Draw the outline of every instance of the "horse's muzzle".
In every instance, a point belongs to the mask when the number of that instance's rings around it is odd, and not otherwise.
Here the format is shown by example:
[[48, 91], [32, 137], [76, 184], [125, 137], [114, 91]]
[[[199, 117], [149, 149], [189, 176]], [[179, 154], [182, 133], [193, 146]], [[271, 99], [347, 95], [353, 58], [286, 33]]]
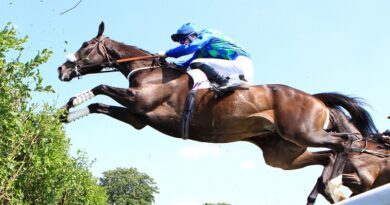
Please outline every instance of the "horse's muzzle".
[[61, 81], [70, 81], [72, 78], [72, 70], [69, 70], [69, 68], [66, 72], [66, 68], [65, 70], [62, 66], [60, 67], [58, 67], [58, 74], [59, 74], [58, 76]]

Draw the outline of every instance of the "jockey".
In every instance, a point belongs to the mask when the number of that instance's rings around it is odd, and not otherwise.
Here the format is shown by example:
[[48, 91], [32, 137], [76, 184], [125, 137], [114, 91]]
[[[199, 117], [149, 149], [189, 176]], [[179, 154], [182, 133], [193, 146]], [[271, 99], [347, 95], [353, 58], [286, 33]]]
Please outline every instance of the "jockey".
[[193, 54], [191, 58], [183, 62], [179, 62], [177, 63], [180, 68], [187, 69], [188, 66], [192, 69], [199, 69], [203, 71], [208, 78], [219, 84], [218, 89], [223, 90], [230, 87], [234, 87], [243, 84], [243, 81], [234, 82], [230, 82], [228, 76], [233, 75], [242, 75], [247, 82], [251, 84], [253, 77], [253, 68], [252, 61], [249, 54], [230, 40], [217, 31], [208, 29], [198, 30], [194, 24], [190, 23], [186, 23], [179, 28], [175, 34], [171, 35], [171, 39], [176, 42], [180, 43], [180, 46], [168, 50], [164, 52], [158, 52], [157, 55], [161, 57], [172, 57], [177, 58], [189, 54]]

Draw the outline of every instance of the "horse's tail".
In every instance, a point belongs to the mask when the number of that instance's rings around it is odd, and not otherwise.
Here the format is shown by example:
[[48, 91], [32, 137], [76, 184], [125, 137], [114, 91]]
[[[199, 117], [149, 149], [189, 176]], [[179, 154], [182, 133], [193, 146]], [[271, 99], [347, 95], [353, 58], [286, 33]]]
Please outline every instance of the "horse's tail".
[[322, 101], [327, 107], [333, 108], [343, 112], [342, 108], [346, 110], [350, 114], [352, 124], [360, 131], [363, 136], [368, 136], [372, 133], [376, 133], [377, 129], [374, 123], [370, 114], [362, 106], [366, 104], [359, 98], [351, 97], [338, 93], [320, 93], [312, 95]]

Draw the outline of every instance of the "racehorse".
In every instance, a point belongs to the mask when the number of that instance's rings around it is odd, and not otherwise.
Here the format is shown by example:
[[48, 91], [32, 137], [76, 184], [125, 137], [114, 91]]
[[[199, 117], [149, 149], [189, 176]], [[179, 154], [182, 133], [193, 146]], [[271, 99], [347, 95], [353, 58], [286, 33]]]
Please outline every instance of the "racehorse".
[[[233, 91], [220, 98], [215, 98], [215, 93], [213, 89], [201, 89], [197, 90], [192, 117], [189, 127], [189, 139], [203, 142], [222, 143], [241, 141], [249, 141], [261, 147], [261, 138], [273, 139], [273, 143], [284, 145], [277, 150], [288, 155], [289, 159], [276, 162], [274, 155], [265, 159], [267, 163], [285, 169], [295, 169], [316, 164], [327, 165], [329, 158], [329, 153], [312, 153], [307, 151], [305, 147], [326, 147], [341, 153], [345, 148], [346, 138], [332, 133], [337, 125], [330, 119], [340, 119], [331, 109], [342, 108], [348, 111], [353, 125], [357, 127], [362, 134], [370, 133], [376, 130], [370, 116], [355, 99], [339, 94], [333, 93], [321, 94], [317, 97], [284, 85], [259, 85], [250, 86], [246, 89]], [[103, 21], [99, 27], [98, 35], [90, 40], [83, 43], [81, 48], [67, 61], [58, 68], [60, 81], [69, 81], [76, 77], [92, 73], [102, 73], [106, 67], [113, 67], [123, 74], [129, 81], [129, 88], [118, 88], [107, 85], [99, 85], [86, 92], [71, 98], [64, 108], [68, 110], [98, 95], [105, 95], [117, 101], [121, 106], [112, 106], [99, 103], [91, 104], [84, 109], [72, 112], [67, 115], [67, 122], [92, 113], [102, 113], [140, 129], [148, 125], [161, 132], [179, 139], [182, 135], [180, 124], [185, 107], [186, 98], [193, 85], [192, 79], [184, 72], [170, 67], [164, 60], [158, 60], [150, 53], [144, 50], [115, 41], [103, 35], [104, 29]], [[337, 176], [342, 170], [332, 172], [332, 177]]]
[[[352, 192], [351, 197], [386, 184], [390, 183], [390, 144], [383, 140], [383, 134], [376, 134], [374, 135], [359, 139], [353, 142], [351, 148], [349, 149], [345, 167], [343, 173], [340, 177], [340, 181], [342, 185], [348, 187]], [[327, 191], [329, 188], [329, 183], [323, 183], [323, 186], [319, 186], [318, 192], [321, 194], [331, 203], [335, 203], [334, 197]]]
[[[348, 187], [352, 192], [352, 196], [359, 194], [390, 182], [390, 163], [389, 159], [390, 155], [389, 151], [390, 147], [390, 133], [387, 129], [384, 133], [372, 133], [368, 136], [361, 135], [354, 125], [349, 125], [350, 121], [345, 119], [348, 117], [338, 114], [337, 130], [349, 133], [354, 133], [350, 139], [350, 146], [341, 154], [344, 154], [346, 159], [340, 170], [343, 170], [343, 174], [338, 176], [337, 178], [331, 179], [331, 174], [335, 165], [335, 157], [334, 153], [329, 156], [328, 164], [324, 165], [324, 169], [322, 174], [318, 179], [316, 184], [308, 198], [308, 205], [313, 205], [319, 192], [322, 195], [331, 203], [337, 202], [349, 197], [343, 192], [342, 187]], [[331, 112], [342, 112], [342, 110], [332, 108]], [[320, 94], [320, 98], [326, 97]]]

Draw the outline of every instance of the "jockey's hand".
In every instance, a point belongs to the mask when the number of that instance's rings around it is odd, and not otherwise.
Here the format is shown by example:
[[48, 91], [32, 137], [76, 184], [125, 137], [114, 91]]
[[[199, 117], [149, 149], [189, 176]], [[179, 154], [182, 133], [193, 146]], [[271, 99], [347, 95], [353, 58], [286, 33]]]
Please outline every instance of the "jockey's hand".
[[165, 51], [159, 51], [161, 52], [157, 52], [156, 55], [157, 56], [162, 58], [166, 58], [167, 56]]

